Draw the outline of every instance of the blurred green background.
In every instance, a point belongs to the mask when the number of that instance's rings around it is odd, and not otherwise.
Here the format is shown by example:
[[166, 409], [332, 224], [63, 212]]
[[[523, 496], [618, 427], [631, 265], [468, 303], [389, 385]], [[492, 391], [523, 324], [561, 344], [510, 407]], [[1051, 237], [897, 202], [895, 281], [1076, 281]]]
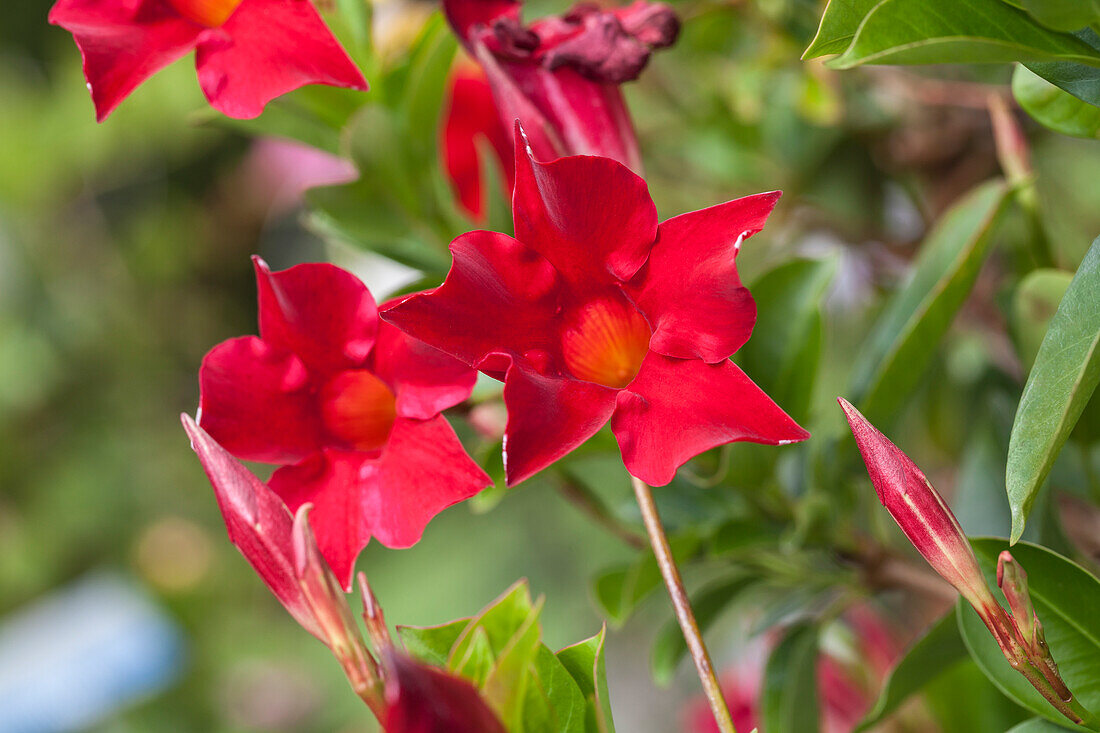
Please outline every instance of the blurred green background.
[[[104, 125], [96, 125], [70, 35], [45, 23], [49, 2], [26, 0], [5, 8], [0, 45], [0, 625], [9, 614], [92, 571], [114, 568], [139, 584], [184, 630], [188, 654], [181, 679], [163, 694], [114, 712], [95, 731], [370, 731], [373, 724], [323, 647], [295, 626], [228, 543], [212, 494], [179, 426], [178, 415], [198, 404], [197, 369], [204, 352], [221, 339], [256, 331], [250, 253], [260, 253], [276, 268], [325, 256], [325, 247], [256, 175], [253, 141], [228, 127], [206, 123], [190, 57], [159, 74], [133, 94]], [[929, 223], [967, 189], [998, 171], [986, 110], [930, 101], [935, 87], [908, 71], [867, 69], [840, 75], [798, 60], [819, 19], [820, 6], [809, 0], [678, 3], [686, 22], [682, 39], [626, 91], [642, 141], [648, 176], [662, 218], [756, 191], [783, 188], [786, 194], [769, 229], [746, 246], [742, 262], [746, 282], [794, 255], [837, 258], [838, 274], [826, 301], [825, 347], [811, 414], [834, 420], [832, 399], [848, 382], [851, 353], [881, 305], [881, 292], [895, 288]], [[521, 576], [548, 599], [543, 632], [550, 646], [563, 646], [596, 632], [602, 622], [588, 596], [590, 576], [634, 554], [542, 482], [532, 480], [485, 514], [457, 506], [437, 518], [418, 547], [398, 553], [372, 544], [360, 558], [391, 623], [431, 624], [474, 613]], [[1004, 243], [954, 327], [894, 437], [949, 492], [959, 465], [979, 476], [997, 472], [1022, 375], [1004, 320], [1004, 278], [1027, 256], [1018, 215], [999, 235]], [[1073, 269], [1100, 228], [1097, 145], [1030, 129], [1046, 232], [1061, 266]], [[646, 664], [654, 627], [668, 617], [662, 598], [613, 636], [608, 654], [617, 721], [621, 731], [672, 731], [695, 687], [690, 675], [668, 690], [655, 691]], [[982, 532], [1006, 532], [1007, 512], [993, 516], [997, 482], [969, 511]], [[936, 71], [963, 84], [1004, 84], [1007, 67]], [[629, 514], [629, 494], [621, 477], [607, 482], [607, 494]], [[989, 426], [982, 453], [970, 431], [980, 418]], [[717, 643], [719, 663], [731, 662], [736, 648]]]

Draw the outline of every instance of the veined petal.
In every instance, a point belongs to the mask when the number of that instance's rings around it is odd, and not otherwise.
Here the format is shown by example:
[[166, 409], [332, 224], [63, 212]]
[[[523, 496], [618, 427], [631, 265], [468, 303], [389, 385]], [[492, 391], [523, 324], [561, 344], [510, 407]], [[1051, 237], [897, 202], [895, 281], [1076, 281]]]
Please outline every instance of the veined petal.
[[740, 281], [735, 262], [741, 242], [761, 229], [780, 196], [779, 191], [750, 196], [672, 218], [660, 224], [656, 243], [645, 266], [627, 289], [655, 329], [650, 349], [677, 358], [699, 358], [711, 364], [726, 360], [749, 339], [756, 317], [756, 308], [750, 294]]
[[432, 418], [444, 410], [460, 403], [470, 396], [478, 373], [466, 364], [408, 335], [388, 323], [380, 323], [375, 347], [372, 353], [372, 371], [392, 388], [396, 396], [397, 414], [403, 417], [422, 419]]
[[232, 543], [237, 547], [276, 597], [301, 626], [322, 641], [326, 641], [324, 633], [312, 612], [297, 579], [294, 566], [292, 541], [293, 517], [279, 497], [235, 459], [188, 416], [182, 415], [183, 425], [212, 485]]
[[515, 485], [553, 463], [579, 446], [606, 424], [615, 408], [615, 397], [617, 390], [593, 383], [567, 378], [558, 378], [539, 374], [523, 363], [516, 360], [508, 370], [503, 394], [508, 416], [504, 440], [504, 460], [508, 486]]
[[241, 337], [218, 344], [204, 357], [200, 372], [200, 420], [202, 427], [230, 452], [242, 459], [276, 463], [295, 462], [318, 449], [324, 440], [316, 398], [306, 368], [294, 354], [271, 345], [255, 337]]
[[525, 144], [522, 134], [516, 130], [516, 177], [513, 205], [516, 238], [544, 256], [576, 288], [598, 287], [630, 279], [649, 256], [657, 231], [657, 213], [644, 181], [619, 162], [599, 157], [573, 156], [546, 163], [536, 161]]
[[367, 453], [327, 449], [313, 454], [297, 464], [283, 467], [274, 472], [269, 481], [270, 487], [294, 513], [304, 504], [312, 503], [314, 507], [309, 516], [310, 524], [317, 539], [319, 549], [343, 588], [349, 591], [354, 568], [355, 559], [371, 538], [371, 519], [365, 507], [364, 492], [364, 475], [370, 475], [371, 456]]
[[49, 22], [62, 27], [72, 33], [82, 56], [84, 72], [96, 110], [97, 120], [101, 122], [138, 86], [159, 70], [185, 55], [193, 48], [204, 28], [182, 18], [167, 5], [147, 0], [59, 0], [50, 11]]
[[710, 365], [695, 359], [674, 359], [651, 351], [633, 382], [619, 394], [611, 425], [620, 447], [627, 470], [642, 481], [657, 486], [669, 484], [678, 468], [691, 458], [718, 445], [741, 441], [778, 445], [802, 441], [810, 436], [730, 361]]
[[260, 335], [266, 343], [295, 353], [315, 377], [328, 377], [340, 371], [360, 367], [366, 360], [374, 344], [378, 325], [377, 308], [373, 297], [363, 283], [351, 273], [327, 263], [313, 263], [298, 265], [273, 274], [262, 260], [254, 258], [258, 291]]
[[443, 10], [446, 18], [458, 37], [465, 43], [469, 42], [472, 30], [480, 25], [490, 29], [498, 19], [504, 19], [519, 23], [521, 4], [520, 0], [443, 0]]
[[365, 91], [368, 87], [361, 73], [326, 26], [310, 0], [244, 0], [222, 27], [205, 31], [198, 43], [196, 63], [200, 84], [212, 106], [230, 117], [246, 119], [258, 117], [269, 100], [307, 84], [323, 84]]
[[500, 233], [476, 231], [457, 237], [450, 246], [454, 263], [441, 287], [410, 297], [383, 312], [381, 317], [409, 335], [501, 379], [509, 362], [507, 356], [484, 363], [489, 354], [521, 355], [534, 349], [555, 354], [560, 350], [556, 318], [563, 295], [562, 284], [554, 268], [541, 256], [521, 242]]

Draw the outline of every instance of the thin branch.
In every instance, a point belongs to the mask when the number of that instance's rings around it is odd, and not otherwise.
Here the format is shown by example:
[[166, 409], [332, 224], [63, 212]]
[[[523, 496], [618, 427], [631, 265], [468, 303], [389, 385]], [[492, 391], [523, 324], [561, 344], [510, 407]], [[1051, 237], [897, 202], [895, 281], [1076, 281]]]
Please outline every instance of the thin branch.
[[648, 544], [645, 537], [639, 534], [610, 513], [605, 505], [587, 489], [563, 476], [557, 484], [558, 489], [562, 496], [597, 523], [628, 545], [636, 549], [644, 549]]

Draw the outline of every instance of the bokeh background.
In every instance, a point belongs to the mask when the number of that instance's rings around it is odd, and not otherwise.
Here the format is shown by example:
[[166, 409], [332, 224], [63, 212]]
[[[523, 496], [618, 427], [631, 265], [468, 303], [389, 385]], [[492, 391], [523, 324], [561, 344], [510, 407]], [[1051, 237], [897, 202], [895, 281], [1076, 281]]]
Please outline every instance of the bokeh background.
[[[178, 415], [197, 406], [197, 368], [204, 352], [220, 340], [256, 330], [250, 254], [260, 253], [276, 268], [326, 257], [324, 242], [304, 224], [297, 199], [304, 159], [269, 141], [259, 142], [205, 115], [189, 57], [151, 79], [103, 125], [96, 125], [71, 37], [46, 23], [48, 1], [26, 0], [5, 6], [0, 32], [0, 700], [44, 708], [37, 730], [150, 731], [361, 731], [374, 725], [323, 647], [293, 624], [227, 541], [212, 494], [179, 426]], [[881, 304], [878, 294], [896, 284], [929, 223], [965, 190], [998, 170], [986, 110], [957, 92], [1007, 82], [1008, 68], [940, 69], [933, 78], [891, 68], [836, 74], [798, 60], [821, 14], [811, 0], [699, 1], [676, 3], [686, 21], [681, 43], [656, 57], [643, 79], [627, 89], [661, 218], [760, 190], [785, 189], [776, 219], [742, 254], [746, 281], [793, 254], [838, 259], [838, 275], [826, 300], [825, 354], [813, 409], [824, 410], [847, 377], [848, 354]], [[392, 623], [433, 624], [474, 613], [521, 576], [547, 598], [544, 637], [555, 648], [595, 633], [602, 622], [588, 592], [593, 574], [633, 553], [543, 482], [533, 481], [505, 495], [490, 512], [455, 506], [436, 519], [418, 547], [398, 553], [372, 544], [360, 559]], [[1012, 350], [997, 308], [999, 270], [1012, 268], [1014, 230], [1028, 226], [1020, 219], [1000, 233], [1007, 255], [992, 263], [922, 389], [921, 408], [894, 436], [903, 445], [912, 422], [911, 452], [949, 492], [969, 441], [971, 410], [979, 385], [1011, 378]], [[1100, 227], [1097, 145], [1029, 129], [1048, 232], [1059, 262], [1074, 267]], [[610, 682], [620, 731], [676, 731], [695, 684], [690, 675], [659, 691], [650, 680], [647, 663], [653, 630], [669, 616], [661, 597], [610, 637]], [[430, 4], [387, 3], [384, 32], [396, 55], [431, 8]], [[1007, 526], [1007, 506], [998, 514], [980, 503], [963, 520], [1000, 534]], [[608, 493], [630, 516], [629, 496], [621, 476], [606, 471]], [[722, 664], [734, 661], [738, 648], [718, 634], [714, 652]], [[1015, 402], [990, 398], [983, 406], [1011, 414]], [[563, 2], [534, 3], [528, 15], [564, 8]], [[991, 449], [982, 460], [999, 461], [1004, 449]]]

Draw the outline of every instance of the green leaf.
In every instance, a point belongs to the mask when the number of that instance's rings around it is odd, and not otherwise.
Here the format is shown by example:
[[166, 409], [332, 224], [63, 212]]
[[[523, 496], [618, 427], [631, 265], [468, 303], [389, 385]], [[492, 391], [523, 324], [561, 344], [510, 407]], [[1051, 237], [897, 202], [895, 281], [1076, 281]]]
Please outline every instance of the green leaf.
[[1043, 125], [1059, 133], [1084, 138], [1100, 139], [1100, 108], [1087, 103], [1054, 85], [1032, 72], [1024, 66], [1016, 66], [1012, 81], [1012, 91], [1017, 101], [1026, 112]]
[[960, 635], [955, 615], [949, 612], [910, 647], [888, 676], [872, 709], [855, 728], [856, 733], [870, 728], [892, 713], [913, 694], [918, 692], [927, 684], [967, 657], [967, 651]]
[[556, 655], [577, 683], [582, 693], [591, 704], [595, 727], [590, 726], [587, 730], [602, 733], [615, 733], [611, 712], [610, 699], [607, 682], [604, 649], [606, 628], [602, 628], [598, 634], [586, 640], [560, 650]]
[[462, 656], [453, 658], [449, 666], [450, 670], [470, 681], [479, 688], [484, 685], [494, 663], [494, 654], [488, 639], [488, 635], [484, 628], [476, 627], [470, 635], [470, 643], [465, 645]]
[[1018, 0], [1024, 9], [1039, 23], [1054, 30], [1070, 32], [1078, 30], [1100, 20], [1100, 0]]
[[757, 319], [753, 337], [738, 352], [737, 361], [750, 377], [797, 421], [805, 420], [808, 412], [820, 354], [821, 336], [820, 302], [836, 272], [837, 260], [833, 258], [821, 260], [797, 260], [786, 263], [768, 272], [754, 282], [750, 289], [757, 306]]
[[1030, 272], [1020, 283], [1013, 297], [1011, 322], [1019, 356], [1026, 369], [1030, 372], [1050, 322], [1073, 278], [1073, 273], [1051, 268], [1042, 268]]
[[585, 733], [588, 703], [577, 682], [554, 653], [544, 645], [540, 645], [535, 660], [535, 676], [532, 687], [546, 700], [549, 714], [546, 721], [541, 726], [533, 720], [531, 714], [525, 712], [524, 721], [526, 733], [532, 733], [536, 730], [544, 730], [548, 733]]
[[790, 627], [782, 640], [771, 653], [765, 669], [762, 703], [762, 729], [770, 733], [806, 733], [819, 730], [817, 682], [818, 629], [815, 625], [803, 623]]
[[471, 621], [467, 618], [454, 621], [440, 626], [428, 627], [398, 626], [397, 630], [407, 651], [416, 658], [435, 666], [446, 666], [451, 650]]
[[[729, 604], [734, 601], [740, 592], [754, 582], [755, 577], [737, 577], [710, 585], [693, 596], [691, 600], [697, 623], [701, 632], [705, 632]], [[656, 638], [651, 656], [651, 668], [654, 679], [658, 685], [668, 685], [672, 680], [678, 666], [688, 651], [681, 628], [676, 620], [672, 619], [663, 626]]]
[[[1082, 100], [1096, 106], [1100, 106], [1100, 69], [1093, 66], [1065, 61], [1033, 63], [1025, 64], [1029, 69], [1053, 84]], [[1074, 34], [1080, 40], [1100, 53], [1100, 36], [1093, 29], [1085, 29]]]
[[437, 154], [438, 137], [437, 133], [442, 115], [442, 108], [448, 76], [459, 44], [440, 13], [436, 12], [429, 18], [414, 50], [402, 102], [402, 113], [406, 122], [405, 137], [407, 145], [414, 148], [418, 159], [427, 160], [435, 158]]
[[[1091, 711], [1100, 710], [1100, 613], [1100, 581], [1075, 563], [1041, 546], [1022, 542], [1011, 548], [1013, 556], [1027, 572], [1030, 592], [1050, 650], [1067, 685], [1082, 705]], [[1008, 664], [992, 636], [971, 606], [960, 599], [956, 609], [960, 632], [970, 654], [986, 676], [1008, 697], [1033, 713], [1060, 724], [1070, 725], [1025, 679]], [[997, 556], [1010, 547], [1004, 539], [982, 538], [971, 541], [980, 564], [990, 586], [995, 588]]]
[[859, 27], [852, 42], [842, 55], [828, 62], [830, 66], [843, 69], [865, 64], [1000, 63], [1016, 61], [1069, 61], [1100, 66], [1100, 54], [1078, 38], [1046, 29], [1038, 25], [1024, 12], [997, 0], [884, 0], [871, 10]]
[[1062, 733], [1071, 729], [1058, 725], [1056, 725], [1042, 718], [1033, 718], [1011, 728], [1007, 733]]
[[856, 396], [859, 408], [873, 424], [885, 426], [893, 420], [919, 383], [933, 357], [935, 348], [946, 333], [954, 317], [971, 291], [992, 242], [992, 236], [1011, 199], [1011, 190], [1003, 181], [994, 180], [976, 189], [945, 213], [928, 236], [917, 257], [908, 283], [893, 297], [876, 323], [853, 368], [854, 378], [851, 393]]
[[479, 628], [484, 630], [491, 648], [496, 656], [501, 655], [506, 646], [512, 643], [515, 637], [528, 623], [535, 614], [535, 610], [526, 581], [519, 581], [471, 620], [462, 634], [456, 641], [451, 651], [449, 663], [466, 656], [468, 646], [474, 642], [474, 631]]
[[1100, 237], [1092, 245], [1078, 269], [1049, 326], [1031, 370], [1018, 407], [1011, 434], [1006, 471], [1006, 488], [1013, 516], [1012, 539], [1017, 541], [1024, 528], [1028, 512], [1061, 449], [1085, 408], [1100, 379], [1100, 288]]
[[[541, 644], [541, 628], [538, 622], [544, 601], [541, 597], [529, 612], [521, 625], [502, 647], [495, 649], [497, 656], [482, 688], [484, 697], [499, 715], [509, 731], [524, 731], [524, 706], [534, 671], [533, 666]], [[493, 632], [489, 631], [489, 636], [492, 643]], [[507, 611], [501, 618], [508, 617]]]
[[829, 0], [824, 12], [816, 35], [802, 56], [804, 60], [822, 56], [843, 53], [851, 43], [859, 26], [867, 15], [881, 0]]

